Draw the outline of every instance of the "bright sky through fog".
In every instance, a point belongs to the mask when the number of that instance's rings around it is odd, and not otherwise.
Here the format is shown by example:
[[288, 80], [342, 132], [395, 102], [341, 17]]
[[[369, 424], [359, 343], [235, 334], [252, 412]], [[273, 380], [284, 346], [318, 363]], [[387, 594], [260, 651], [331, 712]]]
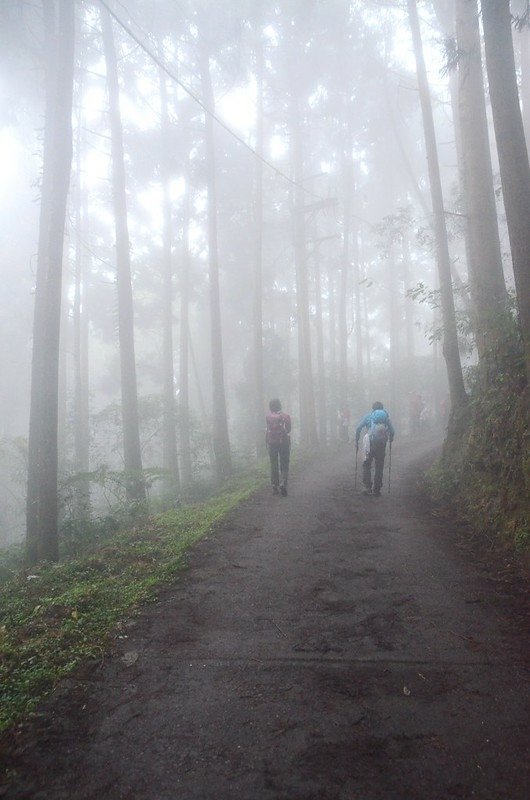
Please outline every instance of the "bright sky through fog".
[[[150, 217], [150, 226], [153, 231], [161, 232], [163, 223], [163, 200], [164, 198], [162, 186], [158, 183], [155, 184], [151, 183], [145, 190], [138, 192], [137, 197], [138, 201]], [[185, 181], [183, 177], [180, 177], [171, 181], [169, 189], [171, 202], [175, 203], [183, 196], [185, 189]]]
[[255, 81], [253, 80], [244, 86], [238, 87], [230, 91], [217, 101], [216, 106], [216, 110], [219, 117], [232, 129], [246, 139], [248, 139], [249, 133], [254, 130], [256, 119], [256, 88]]
[[13, 129], [9, 127], [0, 130], [0, 201], [2, 202], [11, 195], [15, 181], [19, 173], [20, 167], [20, 161], [24, 154], [24, 150]]

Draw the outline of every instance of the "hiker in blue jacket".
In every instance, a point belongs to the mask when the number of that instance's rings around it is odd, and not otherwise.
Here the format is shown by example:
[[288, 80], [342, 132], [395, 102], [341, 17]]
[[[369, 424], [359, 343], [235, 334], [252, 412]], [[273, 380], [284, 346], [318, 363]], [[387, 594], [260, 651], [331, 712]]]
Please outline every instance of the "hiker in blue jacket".
[[373, 495], [380, 496], [383, 482], [383, 472], [387, 440], [392, 444], [395, 432], [388, 413], [381, 402], [375, 401], [372, 407], [372, 411], [365, 415], [358, 425], [356, 431], [356, 452], [358, 448], [361, 431], [366, 427], [368, 440], [364, 450], [363, 469], [363, 493], [372, 495], [372, 482], [371, 469], [372, 461], [375, 461], [375, 471], [373, 487]]

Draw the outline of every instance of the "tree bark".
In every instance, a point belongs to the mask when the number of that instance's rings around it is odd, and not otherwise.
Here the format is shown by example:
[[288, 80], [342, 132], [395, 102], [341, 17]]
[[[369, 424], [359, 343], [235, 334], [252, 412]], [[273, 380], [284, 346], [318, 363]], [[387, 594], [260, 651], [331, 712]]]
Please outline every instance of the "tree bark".
[[73, 319], [74, 385], [74, 447], [76, 472], [80, 474], [77, 481], [76, 498], [76, 512], [81, 518], [90, 516], [90, 483], [86, 475], [89, 470], [89, 449], [90, 443], [89, 410], [88, 343], [87, 276], [87, 260], [83, 245], [83, 234], [86, 235], [87, 213], [86, 189], [81, 182], [82, 164], [81, 153], [83, 142], [80, 117], [78, 121], [77, 151], [76, 155], [77, 165], [76, 169], [77, 183], [75, 217], [76, 221], [75, 242], [75, 273]]
[[507, 220], [522, 337], [524, 347], [527, 380], [530, 376], [530, 209], [530, 168], [518, 93], [512, 35], [509, 0], [482, 0], [482, 13], [489, 89], [500, 169], [503, 197]]
[[521, 68], [521, 93], [523, 121], [527, 149], [530, 159], [530, 27], [526, 26], [521, 29], [520, 34]]
[[328, 268], [327, 282], [328, 288], [328, 329], [329, 345], [328, 349], [329, 357], [329, 390], [328, 394], [329, 412], [330, 430], [338, 433], [337, 428], [338, 394], [338, 389], [336, 347], [336, 301], [335, 286], [336, 282], [334, 264]]
[[348, 277], [350, 270], [350, 236], [352, 179], [351, 156], [351, 148], [342, 154], [343, 195], [344, 212], [343, 217], [343, 248], [340, 269], [340, 289], [338, 301], [338, 326], [339, 348], [339, 407], [345, 410], [348, 405], [348, 352], [347, 309], [347, 299], [349, 290]]
[[104, 51], [106, 65], [111, 133], [112, 184], [116, 239], [116, 255], [119, 343], [125, 480], [128, 500], [141, 503], [146, 501], [145, 483], [143, 477], [140, 442], [134, 336], [134, 319], [130, 259], [130, 245], [127, 216], [126, 186], [124, 160], [123, 135], [119, 102], [119, 90], [116, 55], [111, 20], [106, 9], [102, 9], [101, 16]]
[[446, 364], [452, 410], [455, 411], [467, 402], [458, 345], [454, 300], [452, 291], [450, 259], [445, 221], [445, 214], [430, 93], [425, 65], [416, 0], [407, 0], [407, 4], [415, 57], [424, 130], [430, 187], [434, 218], [436, 257], [438, 271], [443, 319], [443, 352]]
[[299, 396], [300, 410], [300, 441], [303, 446], [315, 449], [318, 439], [316, 421], [314, 389], [312, 372], [311, 339], [305, 231], [304, 193], [302, 188], [303, 172], [303, 158], [300, 119], [300, 114], [297, 103], [293, 98], [291, 112], [291, 154], [295, 184], [294, 191], [293, 222], [293, 235], [295, 265], [298, 341]]
[[363, 332], [361, 302], [361, 251], [359, 239], [360, 232], [356, 226], [353, 237], [353, 268], [354, 290], [354, 327], [356, 358], [356, 379], [358, 386], [360, 396], [364, 398], [365, 394], [364, 364], [363, 353]]
[[166, 483], [168, 492], [173, 500], [177, 499], [180, 488], [180, 477], [178, 460], [176, 430], [176, 412], [173, 334], [173, 269], [172, 246], [173, 237], [172, 208], [170, 193], [171, 172], [169, 163], [170, 143], [170, 124], [168, 111], [166, 82], [164, 73], [160, 71], [159, 81], [160, 87], [161, 113], [161, 173], [163, 193], [163, 278], [162, 283], [163, 293], [162, 300], [163, 322], [163, 351], [162, 355], [163, 369], [163, 465], [168, 477]]
[[405, 230], [402, 235], [402, 273], [405, 295], [405, 305], [404, 309], [405, 313], [406, 343], [406, 361], [409, 378], [412, 381], [414, 377], [414, 338], [413, 315], [413, 303], [407, 292], [412, 288], [410, 284], [410, 248], [408, 234]]
[[317, 373], [318, 399], [317, 405], [318, 411], [318, 431], [319, 441], [324, 445], [327, 438], [326, 397], [326, 375], [324, 351], [323, 317], [322, 298], [321, 268], [318, 247], [318, 240], [316, 237], [314, 255], [314, 277], [315, 299], [315, 308], [316, 312], [315, 319], [316, 345]]
[[365, 287], [363, 287], [362, 296], [363, 304], [364, 326], [365, 361], [366, 386], [370, 386], [371, 382], [372, 368], [371, 347], [370, 328], [370, 321], [368, 311], [368, 295]]
[[[211, 354], [212, 372], [213, 414], [213, 444], [217, 480], [222, 481], [230, 475], [232, 467], [226, 407], [220, 299], [217, 224], [217, 207], [215, 161], [215, 147], [212, 115], [205, 113], [205, 124], [206, 166], [208, 198], [208, 241], [209, 263]], [[208, 51], [203, 41], [200, 52], [202, 93], [207, 108], [214, 110], [214, 98], [211, 81]]]
[[182, 481], [185, 486], [189, 486], [192, 481], [192, 465], [190, 431], [189, 382], [189, 357], [190, 353], [189, 332], [189, 282], [189, 241], [190, 193], [189, 176], [186, 176], [186, 186], [183, 210], [182, 241], [182, 257], [180, 263], [180, 325], [179, 348], [179, 409]]
[[400, 357], [400, 329], [401, 325], [400, 302], [398, 283], [398, 260], [395, 243], [392, 243], [389, 249], [387, 264], [387, 277], [389, 334], [390, 385], [389, 400], [392, 408], [397, 408], [399, 391]]
[[479, 359], [495, 362], [508, 306], [508, 297], [504, 279], [493, 184], [493, 177], [484, 92], [477, 0], [456, 0], [456, 32], [459, 57], [458, 64], [458, 110], [463, 182], [468, 238], [469, 271], [475, 322], [474, 326]]
[[63, 245], [66, 208], [72, 157], [72, 102], [75, 26], [74, 5], [68, 0], [59, 0], [57, 5], [51, 0], [43, 0], [47, 50], [45, 70], [46, 100], [42, 187], [34, 316], [28, 456], [26, 559], [30, 565], [42, 560], [56, 561], [59, 555], [57, 477], [58, 466], [57, 435], [59, 347], [61, 307]]
[[[263, 163], [256, 158], [255, 191], [255, 206], [254, 213], [256, 238], [255, 239], [254, 277], [253, 294], [253, 357], [254, 387], [255, 425], [255, 443], [257, 458], [263, 457], [265, 453], [264, 423], [265, 407], [263, 365], [264, 361], [263, 350], [263, 269], [262, 265], [263, 253]], [[263, 83], [264, 65], [262, 35], [259, 12], [256, 21], [255, 72], [257, 93], [256, 104], [256, 152], [261, 155], [263, 151]]]

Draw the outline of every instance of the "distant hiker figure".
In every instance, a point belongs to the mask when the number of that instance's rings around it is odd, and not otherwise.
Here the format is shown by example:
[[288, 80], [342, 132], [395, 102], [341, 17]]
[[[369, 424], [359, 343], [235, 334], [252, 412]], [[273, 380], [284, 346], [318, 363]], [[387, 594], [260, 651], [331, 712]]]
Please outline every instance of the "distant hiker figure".
[[272, 399], [269, 404], [270, 413], [266, 417], [266, 442], [269, 453], [271, 469], [271, 481], [274, 495], [280, 492], [283, 496], [287, 496], [287, 485], [290, 455], [290, 442], [291, 420], [289, 414], [282, 412], [280, 399]]
[[364, 438], [363, 459], [363, 493], [372, 495], [372, 482], [371, 469], [372, 461], [375, 460], [375, 471], [373, 487], [373, 494], [379, 497], [381, 493], [386, 446], [388, 440], [392, 443], [395, 432], [389, 416], [382, 403], [378, 401], [373, 403], [372, 410], [360, 422], [356, 430], [356, 448], [358, 449], [360, 436], [363, 429], [367, 428], [367, 433]]

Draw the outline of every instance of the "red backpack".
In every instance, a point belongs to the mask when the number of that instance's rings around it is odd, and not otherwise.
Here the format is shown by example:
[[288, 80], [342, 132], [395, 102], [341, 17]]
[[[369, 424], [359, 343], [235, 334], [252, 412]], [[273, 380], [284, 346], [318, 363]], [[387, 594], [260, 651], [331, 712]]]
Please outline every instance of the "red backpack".
[[268, 414], [266, 419], [267, 425], [267, 444], [281, 444], [285, 442], [288, 436], [288, 432], [286, 428], [286, 419], [284, 413], [278, 412], [280, 413], [272, 413]]

